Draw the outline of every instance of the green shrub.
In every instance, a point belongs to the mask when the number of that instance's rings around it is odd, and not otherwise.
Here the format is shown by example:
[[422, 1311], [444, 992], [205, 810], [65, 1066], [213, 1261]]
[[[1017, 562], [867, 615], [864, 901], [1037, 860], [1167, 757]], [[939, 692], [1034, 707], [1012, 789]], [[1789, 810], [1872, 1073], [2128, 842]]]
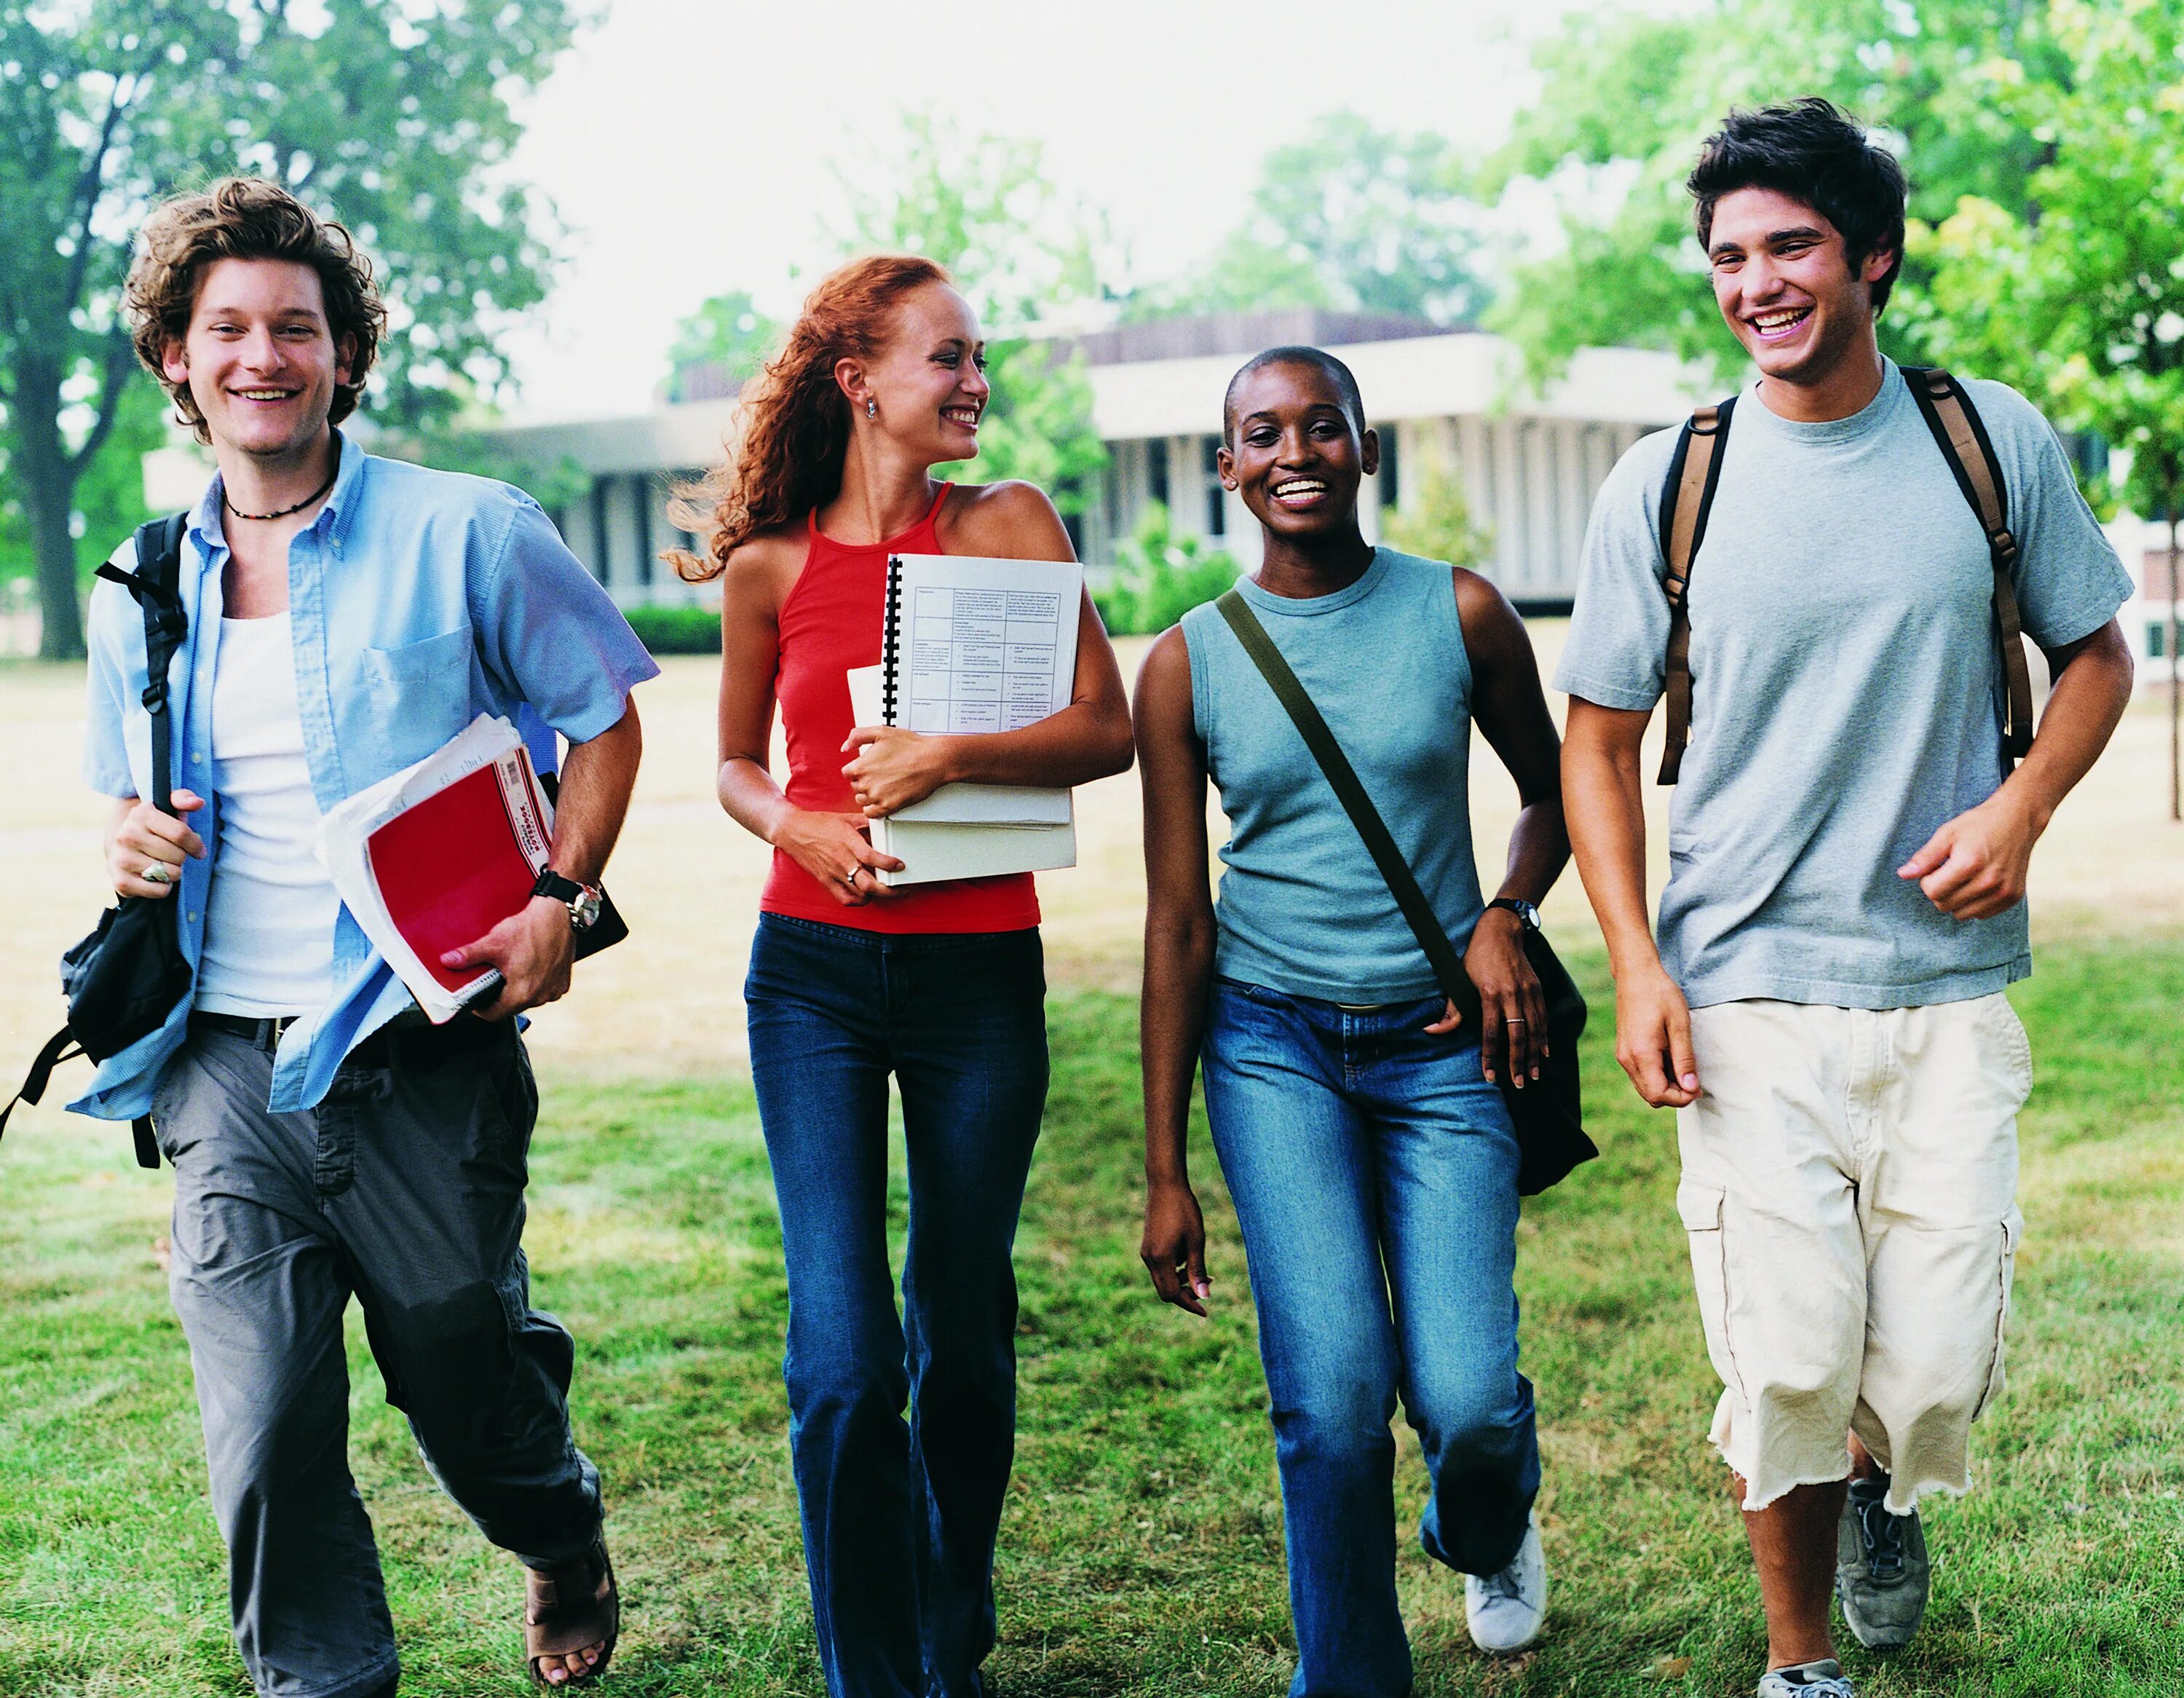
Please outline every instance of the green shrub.
[[1214, 599], [1234, 584], [1241, 572], [1235, 557], [1199, 536], [1172, 534], [1167, 508], [1156, 503], [1147, 506], [1133, 536], [1117, 545], [1117, 567], [1108, 584], [1094, 592], [1094, 602], [1111, 634], [1152, 634], [1166, 630], [1192, 608]]
[[716, 654], [721, 651], [721, 620], [718, 610], [701, 606], [640, 606], [623, 609], [624, 615], [634, 633], [653, 655]]

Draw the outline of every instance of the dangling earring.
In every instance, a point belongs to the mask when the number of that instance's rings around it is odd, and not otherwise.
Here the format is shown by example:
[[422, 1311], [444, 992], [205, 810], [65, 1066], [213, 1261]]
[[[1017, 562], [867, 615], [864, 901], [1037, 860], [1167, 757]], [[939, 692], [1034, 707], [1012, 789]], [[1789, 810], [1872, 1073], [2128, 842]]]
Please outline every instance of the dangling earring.
[[866, 408], [866, 414], [868, 419], [876, 419], [878, 416], [877, 399], [868, 397]]

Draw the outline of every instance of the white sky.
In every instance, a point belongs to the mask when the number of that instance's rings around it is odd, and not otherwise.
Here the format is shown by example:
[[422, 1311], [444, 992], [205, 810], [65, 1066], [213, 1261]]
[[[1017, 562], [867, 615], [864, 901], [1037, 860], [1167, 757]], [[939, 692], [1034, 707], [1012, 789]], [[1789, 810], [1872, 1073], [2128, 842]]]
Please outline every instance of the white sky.
[[1201, 0], [1108, 0], [1093, 6], [924, 0], [844, 0], [761, 5], [744, 0], [612, 0], [532, 103], [514, 171], [549, 194], [568, 232], [560, 283], [545, 309], [510, 344], [523, 388], [512, 410], [523, 417], [637, 411], [649, 405], [677, 321], [711, 294], [741, 287], [784, 316], [835, 253], [826, 232], [843, 223], [837, 170], [878, 190], [894, 181], [883, 149], [904, 109], [948, 116], [961, 129], [1038, 138], [1056, 182], [1106, 209], [1141, 280], [1167, 279], [1210, 249], [1240, 216], [1262, 157], [1325, 111], [1350, 109], [1386, 127], [1435, 129], [1474, 147], [1496, 141], [1529, 87], [1522, 38], [1548, 27], [1568, 0], [1394, 0], [1346, 7], [1274, 0], [1217, 6]]

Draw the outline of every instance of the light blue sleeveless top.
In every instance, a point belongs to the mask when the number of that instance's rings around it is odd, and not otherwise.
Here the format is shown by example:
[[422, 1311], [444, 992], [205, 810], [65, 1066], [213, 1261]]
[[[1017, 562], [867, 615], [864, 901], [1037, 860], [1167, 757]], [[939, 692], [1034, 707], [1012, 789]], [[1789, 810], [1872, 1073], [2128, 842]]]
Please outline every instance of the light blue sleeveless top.
[[[1195, 724], [1230, 827], [1217, 894], [1217, 973], [1300, 997], [1351, 1003], [1396, 1003], [1435, 993], [1433, 971], [1355, 828], [1279, 702], [1211, 603], [1187, 612], [1181, 623], [1190, 663]], [[1245, 581], [1240, 589], [1326, 719], [1459, 952], [1483, 910], [1468, 810], [1472, 679], [1448, 566], [1382, 547], [1357, 582], [1327, 597], [1292, 600]]]

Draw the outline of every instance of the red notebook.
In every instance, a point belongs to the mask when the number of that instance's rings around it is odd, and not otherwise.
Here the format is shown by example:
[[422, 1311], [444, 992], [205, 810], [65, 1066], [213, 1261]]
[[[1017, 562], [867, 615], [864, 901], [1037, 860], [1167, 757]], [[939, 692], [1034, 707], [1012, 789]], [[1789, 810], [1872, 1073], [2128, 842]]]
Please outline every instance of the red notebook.
[[549, 809], [538, 791], [526, 753], [520, 747], [415, 803], [368, 834], [365, 853], [384, 908], [422, 967], [447, 991], [459, 993], [477, 985], [479, 969], [449, 969], [440, 964], [442, 953], [474, 942], [529, 902], [537, 874], [549, 859]]

